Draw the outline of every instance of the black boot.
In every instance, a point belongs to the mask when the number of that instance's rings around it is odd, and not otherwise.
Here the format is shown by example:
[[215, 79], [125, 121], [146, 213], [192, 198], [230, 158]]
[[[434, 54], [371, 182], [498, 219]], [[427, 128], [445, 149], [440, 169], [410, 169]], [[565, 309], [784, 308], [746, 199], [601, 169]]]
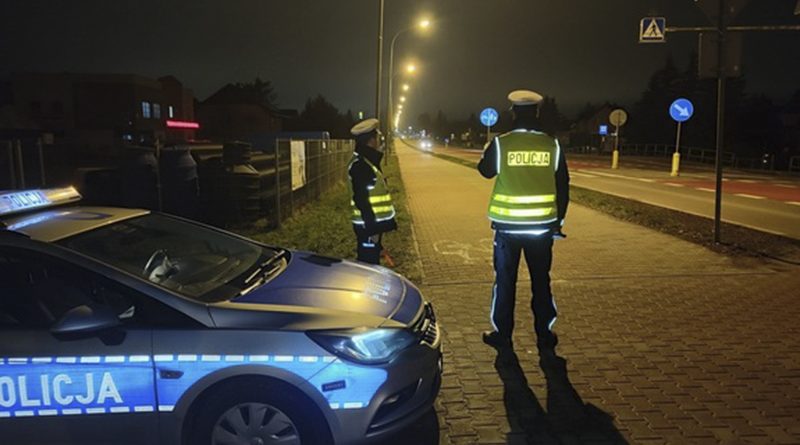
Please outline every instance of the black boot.
[[507, 336], [502, 335], [496, 331], [485, 331], [482, 335], [483, 342], [493, 347], [498, 349], [505, 348], [512, 348], [513, 346], [511, 338]]

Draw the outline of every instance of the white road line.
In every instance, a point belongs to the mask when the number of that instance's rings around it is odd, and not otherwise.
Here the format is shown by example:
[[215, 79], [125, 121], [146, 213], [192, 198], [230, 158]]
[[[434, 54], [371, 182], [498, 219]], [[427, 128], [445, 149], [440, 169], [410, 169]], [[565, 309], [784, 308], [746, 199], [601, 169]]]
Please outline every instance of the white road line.
[[757, 183], [762, 182], [757, 180], [740, 179], [735, 180], [738, 182], [749, 183]]
[[753, 195], [738, 193], [734, 195], [738, 196], [753, 199], [760, 199], [758, 200], [766, 199], [765, 197]]
[[786, 184], [774, 184], [775, 186], [787, 188], [791, 188], [793, 189], [798, 188], [798, 186]]
[[708, 192], [713, 192], [717, 191], [715, 189], [705, 188], [695, 188], [695, 190], [703, 191]]
[[792, 201], [788, 201], [785, 203], [793, 205], [800, 206], [800, 202]]
[[668, 186], [675, 187], [684, 187], [684, 185], [682, 184], [666, 182], [664, 184]]
[[616, 178], [631, 180], [635, 180], [638, 181], [652, 183], [656, 181], [652, 179], [633, 177], [627, 176], [607, 173], [601, 172], [593, 172], [593, 174], [609, 177]]
[[592, 175], [583, 173], [575, 172], [577, 171], [573, 171], [569, 173], [571, 174], [569, 175], [573, 176], [585, 178], [597, 178], [597, 176]]

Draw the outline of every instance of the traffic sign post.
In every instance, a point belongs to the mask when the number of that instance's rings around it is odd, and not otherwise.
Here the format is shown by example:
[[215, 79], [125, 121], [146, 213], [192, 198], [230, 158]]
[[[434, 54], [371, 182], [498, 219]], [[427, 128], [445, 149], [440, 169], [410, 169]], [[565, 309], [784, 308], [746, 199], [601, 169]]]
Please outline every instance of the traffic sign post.
[[610, 123], [615, 126], [615, 140], [614, 149], [612, 153], [612, 169], [618, 169], [619, 157], [619, 136], [621, 127], [627, 122], [627, 114], [624, 110], [620, 109], [615, 109], [610, 113], [609, 118]]
[[486, 126], [486, 140], [488, 144], [490, 137], [490, 128], [495, 125], [497, 121], [499, 116], [497, 111], [494, 108], [488, 107], [481, 111], [480, 116], [480, 120], [483, 125]]
[[684, 98], [679, 98], [672, 103], [669, 109], [669, 113], [672, 119], [677, 122], [677, 129], [675, 151], [673, 155], [671, 172], [671, 176], [675, 177], [679, 175], [680, 159], [680, 154], [679, 149], [682, 123], [690, 119], [694, 112], [694, 110], [692, 102]]

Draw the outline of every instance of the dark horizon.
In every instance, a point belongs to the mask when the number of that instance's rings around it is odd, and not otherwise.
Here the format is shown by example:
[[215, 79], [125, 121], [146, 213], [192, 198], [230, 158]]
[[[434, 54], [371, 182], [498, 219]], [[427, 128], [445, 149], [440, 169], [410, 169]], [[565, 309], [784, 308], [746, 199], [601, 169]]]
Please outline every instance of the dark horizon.
[[[301, 109], [308, 98], [321, 94], [342, 111], [350, 110], [371, 115], [374, 107], [377, 15], [376, 2], [359, 0], [319, 5], [309, 0], [291, 2], [236, 0], [223, 4], [207, 0], [185, 4], [128, 0], [110, 5], [99, 1], [82, 2], [79, 6], [34, 1], [13, 5], [0, 19], [0, 37], [6, 43], [0, 76], [27, 71], [57, 72], [126, 73], [155, 77], [174, 75], [193, 91], [198, 100], [205, 99], [227, 83], [248, 82], [258, 77], [273, 82], [279, 107]], [[487, 106], [506, 108], [505, 95], [510, 89], [529, 88], [555, 98], [561, 111], [572, 116], [588, 102], [633, 104], [645, 88], [650, 75], [671, 55], [682, 71], [696, 47], [695, 35], [671, 33], [664, 44], [638, 44], [637, 39], [638, 20], [646, 15], [665, 15], [669, 26], [701, 26], [708, 20], [692, 2], [611, 0], [603, 5], [573, 1], [547, 5], [501, 3], [491, 8], [475, 0], [444, 0], [386, 5], [384, 71], [388, 70], [389, 42], [396, 31], [406, 26], [421, 12], [437, 19], [432, 35], [425, 37], [407, 33], [397, 39], [396, 66], [412, 52], [422, 68], [418, 79], [413, 80], [406, 113], [412, 116], [440, 111], [458, 120]], [[765, 94], [780, 104], [800, 88], [800, 33], [748, 33], [745, 38], [743, 59], [747, 93]], [[750, 4], [735, 22], [743, 24], [799, 23], [800, 17], [792, 15], [796, 0], [768, 0]]]

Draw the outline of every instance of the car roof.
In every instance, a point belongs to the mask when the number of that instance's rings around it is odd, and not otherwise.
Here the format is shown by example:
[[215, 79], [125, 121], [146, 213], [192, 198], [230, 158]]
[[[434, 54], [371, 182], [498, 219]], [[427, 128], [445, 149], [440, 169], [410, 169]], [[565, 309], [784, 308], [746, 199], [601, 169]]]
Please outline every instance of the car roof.
[[54, 242], [75, 235], [124, 220], [148, 214], [149, 210], [112, 207], [72, 206], [68, 207], [58, 207], [5, 217], [0, 220], [0, 232], [7, 231], [21, 233], [37, 241]]

